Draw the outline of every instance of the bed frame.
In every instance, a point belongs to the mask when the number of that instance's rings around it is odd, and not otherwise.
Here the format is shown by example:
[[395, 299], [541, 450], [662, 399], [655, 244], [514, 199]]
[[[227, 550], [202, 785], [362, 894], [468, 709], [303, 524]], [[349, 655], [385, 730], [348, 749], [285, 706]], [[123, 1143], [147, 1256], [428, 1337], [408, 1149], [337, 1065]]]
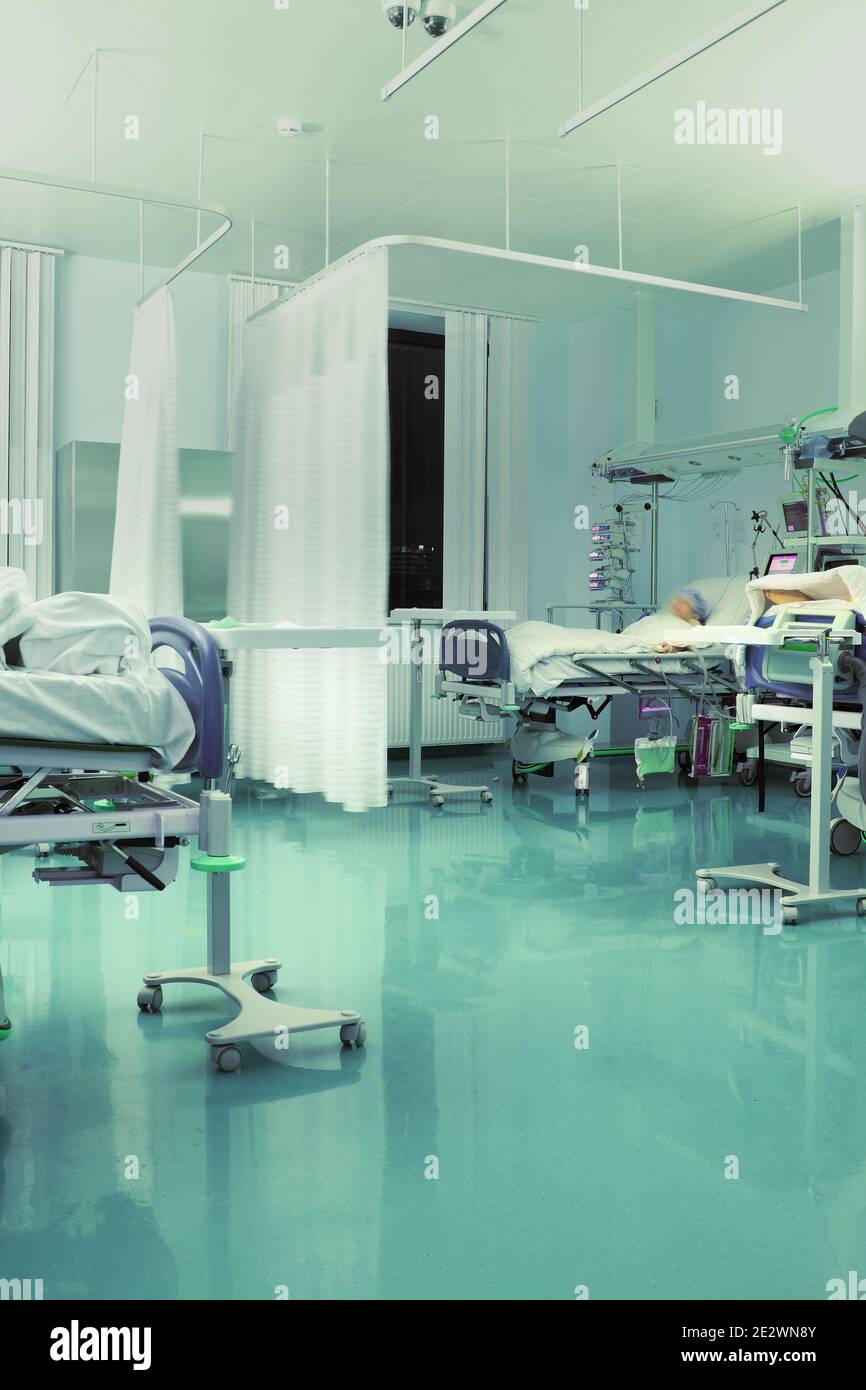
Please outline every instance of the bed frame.
[[[454, 620], [443, 627], [436, 695], [457, 700], [462, 716], [491, 723], [510, 717], [517, 718], [517, 739], [523, 729], [540, 735], [555, 728], [556, 711], [571, 713], [584, 708], [596, 722], [614, 698], [679, 696], [696, 703], [708, 695], [735, 697], [739, 688], [729, 662], [709, 668], [700, 656], [680, 651], [624, 657], [615, 675], [601, 668], [597, 654], [574, 658], [581, 675], [559, 685], [549, 696], [540, 696], [515, 684], [506, 631], [494, 623], [479, 619]], [[591, 756], [594, 737], [562, 735], [549, 761], [544, 754], [537, 763], [512, 762], [514, 780], [523, 781], [529, 774], [551, 776], [555, 761], [575, 761], [580, 767]], [[587, 792], [589, 784], [587, 768], [576, 780], [576, 791]]]

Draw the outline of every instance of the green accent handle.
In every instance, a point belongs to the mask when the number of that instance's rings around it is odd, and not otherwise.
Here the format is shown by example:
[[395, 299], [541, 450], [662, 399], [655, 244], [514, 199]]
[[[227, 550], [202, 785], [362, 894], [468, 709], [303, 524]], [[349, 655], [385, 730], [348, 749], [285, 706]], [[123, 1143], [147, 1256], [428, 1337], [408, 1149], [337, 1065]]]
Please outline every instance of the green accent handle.
[[234, 619], [227, 614], [224, 618], [211, 621], [207, 626], [218, 629], [232, 629], [245, 626], [245, 624]]
[[780, 438], [783, 443], [788, 444], [793, 444], [796, 440], [799, 433], [802, 428], [807, 421], [822, 415], [836, 412], [840, 407], [834, 406], [813, 411], [805, 415], [794, 425], [784, 427], [780, 433]]
[[243, 856], [235, 855], [220, 857], [210, 856], [204, 852], [191, 858], [191, 868], [196, 871], [210, 873], [229, 873], [244, 869], [246, 860]]

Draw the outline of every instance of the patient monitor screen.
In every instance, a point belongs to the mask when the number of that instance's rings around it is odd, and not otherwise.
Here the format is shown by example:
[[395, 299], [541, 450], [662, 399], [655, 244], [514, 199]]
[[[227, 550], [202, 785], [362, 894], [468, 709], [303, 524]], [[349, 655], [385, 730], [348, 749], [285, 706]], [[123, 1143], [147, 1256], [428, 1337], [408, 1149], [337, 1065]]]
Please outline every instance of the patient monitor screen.
[[[795, 497], [781, 500], [785, 532], [790, 536], [801, 534], [805, 535], [808, 531], [808, 504], [805, 498]], [[816, 495], [815, 517], [816, 533], [822, 535], [826, 534], [826, 519], [824, 502], [820, 495]]]
[[776, 574], [787, 574], [795, 572], [799, 553], [793, 552], [788, 553], [774, 553], [769, 559], [765, 571], [765, 575]]

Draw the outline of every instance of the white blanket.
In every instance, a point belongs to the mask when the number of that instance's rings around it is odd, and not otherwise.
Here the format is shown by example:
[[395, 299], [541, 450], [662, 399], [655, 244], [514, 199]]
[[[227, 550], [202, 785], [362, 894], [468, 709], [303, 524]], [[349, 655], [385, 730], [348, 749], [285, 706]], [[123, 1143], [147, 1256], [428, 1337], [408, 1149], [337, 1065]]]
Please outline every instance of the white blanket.
[[[0, 671], [0, 734], [4, 739], [23, 738], [59, 742], [126, 745], [154, 749], [154, 768], [170, 771], [183, 757], [195, 736], [195, 726], [185, 701], [155, 667], [147, 667], [141, 674], [77, 676], [52, 672]], [[5, 756], [0, 746], [0, 765]]]
[[[541, 684], [545, 689], [536, 689], [532, 669], [554, 657], [597, 656], [655, 652], [667, 634], [676, 629], [685, 635], [695, 630], [693, 626], [665, 611], [649, 615], [631, 624], [620, 634], [594, 628], [568, 628], [538, 621], [530, 621], [518, 624], [507, 632], [507, 637], [512, 666], [512, 677], [519, 689], [531, 689], [539, 694], [549, 692], [551, 671], [546, 672]], [[698, 579], [688, 586], [702, 592], [711, 608], [707, 622], [732, 623], [745, 620], [747, 608], [746, 594], [747, 576]]]
[[18, 651], [9, 653], [15, 664], [7, 664], [0, 646], [0, 737], [33, 739], [58, 742], [119, 744], [154, 748], [156, 767], [170, 769], [180, 761], [193, 739], [196, 730], [185, 701], [152, 662], [150, 630], [143, 612], [134, 604], [110, 596], [71, 592], [33, 603], [22, 571], [0, 566], [0, 644], [18, 638]]
[[797, 590], [816, 600], [838, 600], [844, 602], [851, 602], [860, 613], [866, 612], [866, 571], [857, 565], [849, 565], [818, 573], [768, 575], [749, 582], [746, 591], [750, 606], [751, 621], [755, 622], [769, 607], [765, 590]]

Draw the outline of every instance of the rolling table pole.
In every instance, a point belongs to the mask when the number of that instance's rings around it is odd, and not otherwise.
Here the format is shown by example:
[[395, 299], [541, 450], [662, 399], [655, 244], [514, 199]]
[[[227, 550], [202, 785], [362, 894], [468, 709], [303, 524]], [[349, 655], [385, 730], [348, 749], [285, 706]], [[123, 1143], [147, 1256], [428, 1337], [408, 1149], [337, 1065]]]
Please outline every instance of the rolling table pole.
[[818, 656], [809, 663], [813, 672], [813, 707], [811, 781], [809, 889], [814, 893], [824, 893], [830, 890], [830, 830], [831, 808], [830, 802], [833, 726], [833, 665], [826, 656]]
[[658, 599], [658, 502], [659, 492], [657, 483], [652, 483], [651, 488], [651, 567], [650, 590], [650, 604], [653, 609], [657, 609]]
[[766, 797], [766, 767], [765, 744], [765, 721], [758, 721], [758, 761], [757, 772], [758, 794], [758, 810], [761, 814], [765, 811]]
[[423, 642], [420, 621], [416, 620], [412, 622], [412, 634], [410, 646], [410, 683], [409, 774], [410, 779], [421, 780], [423, 706]]

